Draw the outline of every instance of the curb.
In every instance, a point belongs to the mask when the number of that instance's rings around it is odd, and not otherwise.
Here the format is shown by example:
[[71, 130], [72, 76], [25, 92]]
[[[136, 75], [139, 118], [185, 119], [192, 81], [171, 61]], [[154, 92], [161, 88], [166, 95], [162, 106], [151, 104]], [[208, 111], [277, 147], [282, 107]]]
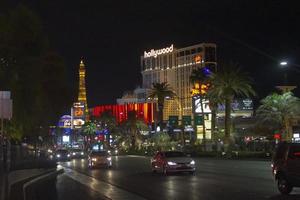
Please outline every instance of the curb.
[[53, 171], [42, 175], [35, 178], [27, 182], [23, 185], [23, 200], [32, 199], [27, 197], [29, 196], [29, 197], [31, 196], [27, 193], [31, 192], [30, 187], [32, 187], [34, 185], [57, 177], [57, 175], [64, 173], [64, 169], [60, 169]]

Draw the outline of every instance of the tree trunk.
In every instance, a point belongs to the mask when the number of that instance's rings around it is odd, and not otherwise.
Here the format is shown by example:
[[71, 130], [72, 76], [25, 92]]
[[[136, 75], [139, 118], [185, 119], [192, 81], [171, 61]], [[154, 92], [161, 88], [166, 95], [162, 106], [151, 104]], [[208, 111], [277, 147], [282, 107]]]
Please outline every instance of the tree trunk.
[[226, 98], [225, 101], [225, 137], [224, 144], [227, 151], [228, 149], [228, 147], [230, 143], [231, 126], [231, 98]]
[[159, 123], [158, 123], [160, 127], [160, 128], [162, 131], [164, 127], [163, 126], [163, 104], [158, 104], [158, 113], [159, 117], [158, 115], [159, 121]]
[[289, 127], [290, 129], [289, 119], [286, 119], [285, 117], [284, 122], [285, 134], [285, 138], [284, 136], [285, 141], [291, 142], [292, 140], [292, 135], [290, 134]]
[[211, 129], [212, 139], [215, 139], [215, 131], [216, 123], [216, 119], [217, 105], [213, 103], [212, 105], [211, 112], [212, 116], [211, 123]]
[[204, 151], [206, 151], [206, 132], [205, 119], [203, 105], [203, 99], [201, 95], [200, 97], [200, 101], [201, 111], [203, 122], [203, 139]]

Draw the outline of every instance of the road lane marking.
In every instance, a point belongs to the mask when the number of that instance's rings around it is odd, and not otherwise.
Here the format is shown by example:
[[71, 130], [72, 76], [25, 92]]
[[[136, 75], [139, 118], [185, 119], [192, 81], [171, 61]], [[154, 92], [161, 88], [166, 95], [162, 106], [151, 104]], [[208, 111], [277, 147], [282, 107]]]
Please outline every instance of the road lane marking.
[[105, 182], [101, 181], [89, 176], [83, 174], [69, 168], [64, 167], [65, 173], [67, 176], [80, 183], [103, 195], [108, 198], [114, 200], [146, 200], [146, 199], [133, 193], [127, 192], [129, 191], [124, 190]]

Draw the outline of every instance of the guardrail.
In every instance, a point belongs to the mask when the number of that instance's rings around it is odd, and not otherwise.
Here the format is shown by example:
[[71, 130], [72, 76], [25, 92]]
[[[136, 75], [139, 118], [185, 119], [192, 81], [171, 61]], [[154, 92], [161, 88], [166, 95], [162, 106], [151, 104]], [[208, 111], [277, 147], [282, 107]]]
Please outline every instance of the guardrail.
[[[58, 175], [63, 173], [65, 171], [62, 169], [60, 169], [53, 172], [48, 173], [35, 178], [27, 182], [23, 185], [23, 200], [43, 200], [49, 198], [49, 196], [47, 196], [47, 192], [53, 195], [53, 193], [51, 193], [51, 185], [53, 190], [54, 189], [56, 188], [56, 178]], [[50, 188], [50, 192], [49, 190]]]

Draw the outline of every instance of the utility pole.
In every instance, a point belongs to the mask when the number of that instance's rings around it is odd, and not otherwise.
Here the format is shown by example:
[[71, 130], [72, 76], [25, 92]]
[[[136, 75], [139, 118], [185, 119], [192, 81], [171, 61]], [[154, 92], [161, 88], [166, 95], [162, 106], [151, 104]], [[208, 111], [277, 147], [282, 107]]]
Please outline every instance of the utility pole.
[[9, 166], [10, 158], [8, 157], [10, 148], [9, 147], [9, 138], [7, 134], [5, 134], [4, 127], [4, 119], [10, 120], [12, 117], [12, 101], [10, 98], [10, 92], [8, 91], [0, 91], [0, 108], [1, 128], [1, 133], [0, 137], [1, 141], [0, 142], [1, 146], [0, 149], [2, 149], [2, 154], [0, 158], [2, 162], [1, 166], [0, 167], [0, 181], [1, 185], [0, 192], [0, 200], [4, 200], [8, 199], [8, 180]]

